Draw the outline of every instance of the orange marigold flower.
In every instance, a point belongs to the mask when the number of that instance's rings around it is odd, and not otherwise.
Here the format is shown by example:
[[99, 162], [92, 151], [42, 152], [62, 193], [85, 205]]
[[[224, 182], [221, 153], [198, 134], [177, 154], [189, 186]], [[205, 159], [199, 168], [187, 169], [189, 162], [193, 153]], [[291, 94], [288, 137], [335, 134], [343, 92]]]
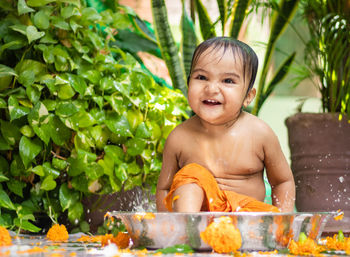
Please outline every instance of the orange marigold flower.
[[338, 239], [338, 235], [336, 234], [332, 236], [334, 237], [327, 237], [326, 240], [326, 247], [331, 250], [345, 250], [345, 241], [339, 241]]
[[291, 254], [298, 255], [320, 255], [320, 251], [321, 252], [325, 250], [323, 246], [317, 245], [317, 244], [314, 240], [310, 238], [307, 238], [303, 241], [296, 242], [293, 240], [291, 240], [288, 246], [288, 248]]
[[111, 234], [107, 234], [101, 238], [103, 239], [101, 241], [102, 246], [109, 245], [107, 244], [113, 243], [117, 245], [119, 247], [117, 248], [123, 249], [128, 247], [130, 243], [130, 237], [127, 233], [121, 232], [119, 232], [115, 237]]
[[337, 209], [337, 215], [332, 218], [337, 221], [339, 220], [342, 220], [344, 217], [344, 212], [339, 209], [338, 211]]
[[211, 246], [214, 251], [220, 253], [227, 253], [236, 252], [240, 248], [242, 244], [242, 240], [240, 232], [233, 224], [232, 218], [223, 216], [218, 219], [215, 219], [204, 231], [200, 233], [200, 236], [204, 242]]
[[66, 227], [62, 224], [63, 225], [55, 224], [49, 229], [49, 230], [47, 234], [47, 238], [52, 241], [64, 241], [68, 240], [69, 236]]
[[77, 239], [77, 241], [82, 242], [87, 242], [91, 243], [98, 242], [102, 242], [102, 240], [104, 236], [103, 235], [99, 235], [97, 236], [81, 236], [81, 237]]
[[37, 247], [33, 247], [33, 248], [26, 250], [21, 251], [17, 251], [17, 254], [27, 254], [42, 253], [47, 252], [47, 250], [43, 248]]
[[8, 231], [5, 227], [0, 226], [0, 247], [3, 246], [8, 246], [12, 245], [12, 240], [10, 235]]

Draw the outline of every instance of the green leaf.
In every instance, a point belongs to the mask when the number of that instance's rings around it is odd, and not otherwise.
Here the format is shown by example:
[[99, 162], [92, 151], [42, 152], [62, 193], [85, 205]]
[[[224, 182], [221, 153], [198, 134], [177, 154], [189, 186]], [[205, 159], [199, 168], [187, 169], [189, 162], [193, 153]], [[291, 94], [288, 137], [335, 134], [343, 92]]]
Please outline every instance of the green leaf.
[[121, 163], [121, 164], [115, 167], [115, 174], [118, 179], [123, 183], [128, 179], [128, 171], [127, 173], [128, 168], [128, 164], [126, 163]]
[[0, 182], [8, 181], [10, 179], [8, 178], [4, 175], [0, 173]]
[[59, 16], [53, 16], [52, 15], [51, 20], [52, 25], [56, 27], [57, 28], [64, 30], [70, 30], [70, 28], [69, 24], [64, 20], [65, 19]]
[[244, 20], [246, 16], [247, 10], [251, 2], [251, 0], [239, 0], [235, 5], [234, 11], [232, 16], [233, 18], [231, 27], [230, 36], [237, 39]]
[[68, 6], [61, 8], [61, 16], [65, 19], [67, 19], [71, 17], [71, 16], [75, 16], [76, 15], [80, 16], [80, 12], [77, 8], [72, 5], [68, 5]]
[[16, 209], [14, 205], [7, 194], [4, 190], [0, 189], [0, 207], [2, 207], [6, 209], [14, 210]]
[[32, 128], [30, 128], [32, 127], [28, 125], [24, 125], [24, 126], [20, 128], [20, 132], [23, 133], [21, 134], [29, 138], [33, 137], [35, 134]]
[[135, 156], [141, 154], [144, 149], [146, 145], [146, 141], [140, 138], [135, 137], [137, 138], [132, 138], [127, 141], [125, 145], [127, 148], [127, 153], [131, 155], [131, 156]]
[[54, 143], [60, 146], [62, 146], [70, 140], [72, 134], [70, 129], [65, 126], [62, 122], [57, 116], [53, 116], [50, 120], [48, 125], [49, 129], [49, 134], [51, 138]]
[[77, 92], [82, 95], [84, 95], [87, 88], [87, 85], [85, 81], [82, 77], [73, 74], [67, 73], [66, 74], [67, 78], [70, 83], [70, 84], [74, 89]]
[[141, 169], [139, 165], [135, 162], [137, 161], [134, 161], [128, 164], [128, 168], [127, 170], [128, 174], [135, 175], [137, 175], [141, 173]]
[[34, 104], [36, 104], [40, 99], [41, 94], [40, 89], [41, 91], [41, 86], [37, 84], [35, 84], [27, 86], [26, 91], [26, 93], [30, 101]]
[[65, 100], [71, 99], [75, 94], [75, 92], [73, 88], [68, 84], [64, 84], [59, 86], [58, 95], [59, 98]]
[[0, 134], [0, 150], [4, 151], [3, 150], [7, 151], [5, 150], [10, 150], [12, 149], [10, 145], [6, 142], [2, 136]]
[[7, 160], [2, 156], [0, 154], [0, 173], [7, 173], [9, 170], [9, 164]]
[[20, 181], [16, 179], [11, 179], [10, 181], [6, 182], [7, 186], [10, 191], [23, 198], [23, 190], [26, 186], [26, 183], [22, 181]]
[[18, 15], [21, 15], [26, 13], [35, 11], [35, 10], [27, 6], [26, 2], [24, 1], [26, 0], [18, 0], [17, 11], [18, 9]]
[[26, 87], [31, 86], [35, 81], [35, 74], [30, 70], [23, 70], [25, 71], [21, 72], [18, 78], [18, 82], [22, 84]]
[[57, 170], [51, 167], [51, 163], [49, 162], [44, 162], [42, 166], [43, 166], [45, 174], [48, 176], [52, 176], [54, 180], [55, 179], [60, 175], [60, 172]]
[[70, 208], [76, 204], [79, 200], [79, 192], [75, 191], [72, 190], [68, 188], [67, 183], [65, 183], [61, 185], [59, 191], [59, 196], [60, 204], [62, 208], [62, 211], [64, 211]]
[[49, 20], [49, 16], [47, 14], [44, 10], [41, 10], [35, 14], [34, 17], [34, 22], [35, 26], [41, 29], [45, 30], [49, 28], [50, 24]]
[[40, 165], [38, 165], [31, 169], [31, 171], [41, 177], [45, 175], [44, 168]]
[[103, 169], [100, 165], [95, 162], [92, 162], [87, 168], [85, 174], [86, 172], [86, 174], [90, 180], [95, 180], [99, 178], [104, 174], [104, 170]]
[[89, 193], [88, 186], [88, 180], [85, 174], [81, 174], [81, 175], [73, 177], [71, 181], [72, 187], [76, 190], [80, 191], [84, 193]]
[[83, 206], [81, 202], [77, 202], [77, 203], [73, 205], [69, 210], [68, 208], [68, 218], [71, 223], [72, 224], [77, 225], [81, 219], [83, 214], [84, 210]]
[[59, 170], [63, 170], [67, 167], [68, 163], [67, 161], [61, 159], [55, 158], [53, 158], [52, 161], [52, 166], [57, 169]]
[[18, 76], [14, 69], [11, 68], [5, 65], [1, 64], [0, 65], [0, 78], [10, 76]]
[[47, 191], [49, 191], [55, 189], [56, 185], [56, 181], [54, 180], [52, 175], [49, 175], [42, 181], [40, 189]]
[[22, 136], [20, 141], [19, 144], [19, 152], [23, 162], [23, 163], [26, 169], [29, 165], [36, 156], [41, 152], [42, 148], [42, 146], [39, 140], [32, 140], [24, 136]]
[[105, 154], [110, 157], [115, 161], [119, 160], [123, 160], [125, 155], [121, 147], [114, 145], [106, 145], [104, 148]]
[[45, 34], [45, 32], [38, 32], [37, 28], [31, 25], [26, 28], [26, 33], [28, 40], [29, 44], [34, 41], [44, 36]]
[[36, 233], [40, 231], [42, 229], [34, 225], [30, 222], [27, 220], [26, 220], [15, 218], [14, 221], [14, 225], [15, 225], [20, 228], [24, 230], [25, 230]]
[[38, 7], [43, 6], [49, 4], [47, 3], [55, 2], [55, 0], [27, 0], [27, 4], [30, 6], [34, 7]]
[[105, 122], [105, 123], [110, 130], [114, 133], [121, 136], [132, 136], [131, 129], [127, 119], [125, 116], [121, 116], [117, 117], [116, 115], [110, 115]]
[[91, 7], [86, 7], [88, 8], [83, 8], [82, 13], [81, 19], [90, 21], [95, 22], [99, 21], [101, 19], [101, 15], [95, 9]]
[[160, 47], [163, 58], [166, 64], [169, 71], [170, 76], [173, 83], [173, 87], [180, 89], [185, 96], [187, 96], [187, 90], [186, 77], [185, 73], [184, 68], [180, 60], [178, 48], [173, 37], [168, 20], [167, 16], [167, 12], [164, 0], [151, 0], [152, 9], [153, 17], [154, 17], [155, 29], [157, 37]]
[[18, 154], [14, 154], [13, 157], [13, 159], [10, 166], [10, 174], [13, 176], [19, 176], [23, 174], [23, 171], [25, 171], [25, 166], [24, 168], [23, 162], [21, 158]]
[[8, 108], [10, 115], [10, 120], [12, 121], [16, 119], [18, 119], [28, 114], [30, 110], [29, 108], [21, 106], [19, 106], [18, 100], [14, 97], [16, 96], [11, 95], [8, 100]]
[[201, 1], [202, 0], [195, 0], [200, 26], [201, 33], [204, 40], [211, 38], [216, 36], [215, 29], [211, 20], [205, 7]]
[[69, 159], [68, 157], [68, 161], [70, 164], [68, 171], [68, 175], [71, 176], [77, 176], [84, 172], [85, 169], [87, 165], [85, 164], [84, 160], [70, 157]]
[[7, 227], [9, 227], [13, 225], [12, 220], [13, 220], [10, 214], [8, 213], [1, 213], [0, 220], [0, 226]]
[[8, 144], [12, 145], [12, 146], [16, 144], [20, 139], [21, 138], [21, 134], [18, 127], [13, 123], [2, 120], [0, 120], [1, 127], [1, 131], [2, 135]]
[[265, 89], [267, 75], [270, 68], [270, 62], [272, 58], [275, 45], [278, 39], [286, 28], [293, 16], [297, 9], [298, 4], [300, 0], [283, 0], [279, 2], [279, 10], [273, 16], [271, 30], [269, 39], [265, 54], [263, 66], [260, 77], [256, 95], [255, 99], [255, 103], [251, 114], [258, 115], [260, 110], [259, 106], [262, 106], [260, 98], [263, 94]]
[[16, 212], [19, 219], [26, 220], [30, 220], [35, 221], [35, 218], [33, 214], [33, 204], [29, 207], [25, 206], [25, 202], [21, 203], [23, 204], [16, 204]]
[[190, 76], [189, 75], [190, 70], [191, 66], [192, 56], [197, 45], [197, 40], [196, 33], [193, 22], [189, 16], [188, 16], [186, 11], [184, 1], [183, 4], [183, 8], [181, 22], [182, 31], [181, 29], [182, 35], [181, 47], [182, 53], [182, 58], [184, 66], [186, 77]]
[[147, 127], [145, 123], [146, 122], [141, 122], [138, 126], [135, 133], [135, 136], [139, 138], [147, 138], [151, 137], [152, 134], [151, 133]]

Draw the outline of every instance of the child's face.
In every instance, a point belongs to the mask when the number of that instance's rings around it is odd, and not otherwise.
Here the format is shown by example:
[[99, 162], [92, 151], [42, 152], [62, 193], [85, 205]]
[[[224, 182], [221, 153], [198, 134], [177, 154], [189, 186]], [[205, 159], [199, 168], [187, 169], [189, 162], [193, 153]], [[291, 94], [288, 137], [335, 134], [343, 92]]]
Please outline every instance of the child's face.
[[223, 54], [223, 49], [215, 50], [209, 48], [199, 57], [198, 61], [193, 68], [189, 83], [188, 100], [191, 108], [201, 119], [211, 124], [220, 125], [228, 123], [237, 119], [243, 105], [246, 108], [253, 99], [255, 95], [255, 89], [250, 90], [247, 96], [248, 83], [249, 79], [243, 77], [243, 64], [239, 56], [233, 56], [231, 49], [227, 49]]

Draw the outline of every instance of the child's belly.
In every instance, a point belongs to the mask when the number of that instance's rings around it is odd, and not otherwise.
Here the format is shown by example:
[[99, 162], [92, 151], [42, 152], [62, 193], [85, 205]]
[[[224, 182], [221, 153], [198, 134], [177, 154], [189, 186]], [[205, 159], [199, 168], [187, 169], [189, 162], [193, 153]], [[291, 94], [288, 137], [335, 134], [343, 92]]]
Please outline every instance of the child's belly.
[[254, 198], [260, 201], [263, 201], [265, 197], [266, 192], [265, 189], [265, 184], [263, 180], [263, 176], [261, 171], [260, 173], [251, 174], [247, 175], [241, 175], [234, 178], [233, 177], [227, 178], [215, 177], [215, 178], [218, 183], [220, 189], [222, 190], [233, 191], [237, 193], [249, 196]]

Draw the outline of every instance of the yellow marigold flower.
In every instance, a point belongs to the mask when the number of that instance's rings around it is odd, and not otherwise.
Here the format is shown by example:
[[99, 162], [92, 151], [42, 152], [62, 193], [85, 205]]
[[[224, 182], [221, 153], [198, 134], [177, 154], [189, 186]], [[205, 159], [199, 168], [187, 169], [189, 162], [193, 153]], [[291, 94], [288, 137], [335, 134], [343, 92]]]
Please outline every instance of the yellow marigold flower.
[[12, 240], [10, 235], [7, 229], [1, 226], [0, 227], [0, 247], [3, 246], [8, 246], [12, 245]]
[[102, 238], [101, 242], [102, 246], [109, 245], [107, 244], [113, 243], [117, 245], [119, 247], [117, 248], [123, 249], [128, 247], [130, 243], [130, 237], [127, 233], [119, 232], [115, 237], [111, 234], [107, 234], [104, 236]]
[[69, 236], [66, 227], [62, 224], [63, 225], [55, 224], [49, 229], [49, 230], [47, 234], [47, 238], [52, 241], [64, 241], [68, 240]]
[[204, 242], [211, 246], [214, 251], [220, 253], [227, 253], [236, 252], [240, 248], [242, 244], [242, 240], [240, 232], [234, 225], [232, 219], [228, 217], [223, 216], [211, 223], [204, 231], [200, 233], [200, 236]]
[[317, 243], [313, 240], [310, 238], [306, 238], [305, 240], [300, 242], [296, 242], [293, 240], [289, 243], [288, 248], [291, 254], [298, 255], [320, 255], [320, 251], [321, 252], [325, 250], [324, 247], [317, 245]]

